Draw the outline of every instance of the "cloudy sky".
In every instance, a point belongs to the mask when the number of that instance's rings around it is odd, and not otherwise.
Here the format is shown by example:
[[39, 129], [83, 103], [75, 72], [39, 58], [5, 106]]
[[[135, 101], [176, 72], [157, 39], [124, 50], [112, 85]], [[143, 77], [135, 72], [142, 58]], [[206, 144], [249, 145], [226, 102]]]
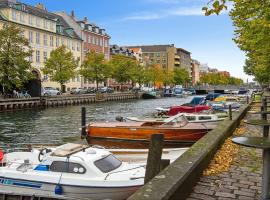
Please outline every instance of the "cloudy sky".
[[89, 20], [106, 29], [107, 33], [111, 35], [111, 44], [128, 45], [159, 44], [175, 44], [175, 46], [186, 49], [192, 53], [192, 58], [199, 60], [202, 63], [207, 63], [211, 67], [229, 71], [232, 75], [246, 80], [248, 78], [243, 71], [243, 67], [245, 56], [234, 43], [232, 39], [234, 36], [234, 28], [227, 11], [218, 16], [205, 17], [200, 9], [207, 4], [208, 0], [136, 0], [132, 1], [122, 0], [26, 0], [21, 1], [33, 5], [39, 2], [43, 3], [49, 11], [65, 11], [69, 13], [71, 10], [75, 10], [75, 15], [79, 18], [87, 16]]

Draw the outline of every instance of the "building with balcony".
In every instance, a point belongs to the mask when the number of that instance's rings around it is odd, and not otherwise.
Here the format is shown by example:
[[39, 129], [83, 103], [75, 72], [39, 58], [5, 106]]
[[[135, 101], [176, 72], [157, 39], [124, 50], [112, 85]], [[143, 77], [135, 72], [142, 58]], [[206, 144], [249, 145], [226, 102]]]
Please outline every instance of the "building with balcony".
[[[52, 87], [60, 89], [60, 84], [50, 81], [49, 77], [42, 73], [42, 69], [46, 60], [50, 57], [50, 52], [63, 45], [65, 45], [73, 54], [74, 58], [79, 60], [81, 62], [82, 58], [81, 54], [82, 48], [82, 41], [79, 35], [75, 32], [73, 28], [68, 25], [64, 19], [60, 16], [50, 12], [41, 4], [36, 5], [36, 7], [19, 2], [15, 0], [0, 0], [0, 24], [9, 24], [14, 24], [20, 28], [23, 32], [24, 37], [28, 39], [33, 51], [33, 55], [29, 58], [34, 68], [34, 72], [37, 76], [37, 79], [40, 80], [43, 87]], [[64, 89], [69, 89], [73, 87], [81, 87], [81, 77], [77, 76], [72, 79], [66, 84]]]
[[192, 81], [192, 85], [195, 85], [200, 82], [200, 72], [199, 68], [200, 66], [200, 62], [194, 59], [192, 59], [191, 62], [191, 67], [192, 65], [191, 69]]

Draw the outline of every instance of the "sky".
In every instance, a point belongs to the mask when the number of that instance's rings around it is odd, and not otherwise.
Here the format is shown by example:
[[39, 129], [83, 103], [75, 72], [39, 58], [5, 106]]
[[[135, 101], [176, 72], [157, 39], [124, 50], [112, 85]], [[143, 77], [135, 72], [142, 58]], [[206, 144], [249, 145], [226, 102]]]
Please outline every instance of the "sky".
[[218, 16], [204, 16], [201, 8], [207, 4], [209, 0], [116, 0], [23, 0], [20, 1], [32, 5], [42, 2], [49, 11], [65, 11], [69, 13], [74, 9], [76, 18], [81, 19], [86, 16], [90, 21], [95, 23], [99, 26], [106, 29], [106, 31], [111, 37], [110, 44], [126, 45], [174, 44], [177, 47], [186, 49], [192, 53], [191, 57], [203, 63], [207, 63], [212, 68], [229, 71], [231, 75], [242, 79], [251, 81], [253, 79], [243, 73], [243, 67], [245, 60], [245, 54], [236, 45], [233, 41], [234, 33], [234, 28], [227, 10]]

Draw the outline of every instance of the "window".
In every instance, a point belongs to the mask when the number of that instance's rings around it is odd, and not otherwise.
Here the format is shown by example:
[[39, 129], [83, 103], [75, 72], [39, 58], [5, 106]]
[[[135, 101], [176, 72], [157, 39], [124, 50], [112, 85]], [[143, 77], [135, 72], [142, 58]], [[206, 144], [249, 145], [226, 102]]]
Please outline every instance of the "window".
[[100, 41], [98, 42], [100, 42], [100, 46], [103, 46], [103, 41], [100, 37]]
[[77, 51], [80, 51], [81, 49], [81, 47], [80, 43], [77, 43]]
[[39, 63], [40, 63], [40, 51], [38, 49], [36, 52], [36, 62]]
[[29, 16], [29, 24], [32, 25], [33, 25], [33, 18], [30, 14]]
[[104, 43], [105, 43], [104, 46], [107, 47], [108, 47], [108, 40], [105, 40]]
[[45, 18], [44, 20], [44, 28], [47, 29], [48, 29], [48, 22]]
[[60, 41], [59, 37], [56, 37], [56, 47], [60, 46], [59, 45], [59, 39]]
[[86, 173], [86, 169], [81, 165], [77, 163], [68, 162], [60, 161], [54, 161], [51, 165], [50, 167], [50, 171], [56, 172], [73, 173], [78, 174], [82, 174]]
[[107, 173], [116, 169], [121, 166], [122, 162], [112, 155], [110, 155], [106, 157], [96, 161], [94, 163], [97, 168], [104, 173]]
[[61, 44], [64, 45], [65, 45], [65, 39], [62, 38], [61, 40]]
[[99, 41], [97, 37], [96, 36], [95, 43], [97, 46]]
[[32, 43], [33, 43], [33, 32], [29, 31], [29, 42]]
[[47, 59], [47, 52], [45, 50], [43, 53], [44, 63]]
[[196, 117], [194, 116], [186, 116], [187, 120], [190, 121], [195, 121], [196, 119]]
[[75, 50], [75, 44], [76, 43], [72, 42], [72, 50]]
[[92, 44], [95, 44], [95, 38], [96, 37], [92, 36]]
[[25, 14], [24, 13], [20, 13], [20, 20], [21, 22], [25, 22]]
[[33, 62], [33, 55], [30, 55], [29, 58], [29, 62]]
[[53, 36], [50, 36], [50, 46], [53, 47], [54, 45], [54, 40]]
[[36, 26], [40, 27], [38, 26], [40, 26], [40, 21], [38, 17], [36, 17]]
[[36, 33], [36, 44], [40, 44], [40, 33]]
[[199, 120], [211, 120], [211, 116], [199, 116]]
[[91, 37], [92, 36], [88, 35], [88, 43], [91, 43]]
[[17, 20], [17, 11], [13, 10], [12, 11], [12, 18], [13, 20]]
[[48, 42], [47, 44], [47, 34], [44, 34], [43, 37], [44, 46], [47, 46]]
[[50, 29], [53, 30], [54, 30], [54, 26], [53, 22], [50, 22]]

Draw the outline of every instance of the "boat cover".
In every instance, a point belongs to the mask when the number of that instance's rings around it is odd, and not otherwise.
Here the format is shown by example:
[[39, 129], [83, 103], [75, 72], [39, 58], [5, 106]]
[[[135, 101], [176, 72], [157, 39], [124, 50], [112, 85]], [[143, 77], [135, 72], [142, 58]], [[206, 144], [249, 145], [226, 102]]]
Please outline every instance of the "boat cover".
[[169, 116], [173, 116], [179, 113], [195, 113], [200, 112], [205, 110], [209, 110], [211, 108], [208, 106], [202, 105], [198, 105], [193, 107], [189, 106], [172, 106], [169, 111], [168, 114]]

